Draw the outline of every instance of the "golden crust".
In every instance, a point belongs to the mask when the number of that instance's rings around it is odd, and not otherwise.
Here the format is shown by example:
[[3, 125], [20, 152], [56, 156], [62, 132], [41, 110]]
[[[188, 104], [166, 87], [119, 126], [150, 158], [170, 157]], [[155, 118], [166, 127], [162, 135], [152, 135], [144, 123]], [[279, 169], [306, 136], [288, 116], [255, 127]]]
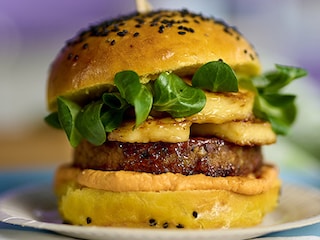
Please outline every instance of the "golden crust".
[[184, 11], [160, 11], [144, 15], [137, 15], [107, 22], [94, 26], [78, 35], [63, 48], [54, 61], [51, 66], [48, 82], [47, 91], [48, 108], [53, 111], [56, 109], [56, 98], [61, 95], [78, 98], [110, 88], [113, 84], [114, 75], [118, 72], [125, 70], [133, 70], [137, 72], [142, 82], [146, 82], [162, 71], [173, 71], [182, 76], [192, 74], [200, 66], [210, 61], [222, 59], [232, 67], [236, 73], [244, 75], [256, 75], [260, 73], [260, 63], [255, 51], [250, 43], [234, 29], [219, 21]]
[[262, 167], [260, 173], [257, 175], [251, 174], [245, 177], [240, 176], [232, 177], [212, 177], [201, 174], [186, 176], [181, 174], [167, 173], [156, 175], [148, 173], [124, 171], [104, 171], [88, 169], [82, 170], [65, 165], [57, 169], [55, 180], [55, 187], [57, 191], [67, 182], [73, 182], [85, 187], [115, 192], [150, 191], [179, 191], [202, 190], [224, 190], [236, 193], [248, 195], [253, 195], [260, 194], [269, 190], [278, 182], [278, 172], [275, 167], [266, 165]]

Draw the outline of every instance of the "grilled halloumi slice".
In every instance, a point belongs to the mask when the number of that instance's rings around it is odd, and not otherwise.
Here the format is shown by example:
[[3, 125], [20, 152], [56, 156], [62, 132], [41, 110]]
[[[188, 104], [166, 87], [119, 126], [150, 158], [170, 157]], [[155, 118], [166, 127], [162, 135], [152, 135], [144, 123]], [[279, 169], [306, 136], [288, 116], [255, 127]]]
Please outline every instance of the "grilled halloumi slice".
[[163, 118], [161, 119], [148, 119], [140, 125], [136, 127], [134, 121], [124, 123], [118, 128], [112, 131], [108, 136], [108, 141], [132, 142], [130, 143], [139, 142], [145, 143], [150, 142], [156, 142], [160, 141], [165, 142], [181, 142], [189, 140], [191, 122], [181, 119]]
[[191, 135], [196, 136], [201, 136], [206, 137], [215, 136], [238, 145], [264, 145], [271, 144], [276, 142], [276, 135], [273, 131], [270, 122], [254, 121], [236, 121], [234, 122], [229, 122], [221, 124], [214, 124], [210, 123], [204, 124], [193, 124], [191, 128]]
[[227, 92], [221, 93], [205, 92], [206, 98], [207, 98], [205, 107], [198, 113], [186, 118], [188, 120], [194, 123], [213, 123], [217, 124], [237, 120], [242, 120], [247, 119], [253, 115], [252, 111], [254, 102], [254, 93], [244, 89], [240, 89], [239, 92]]

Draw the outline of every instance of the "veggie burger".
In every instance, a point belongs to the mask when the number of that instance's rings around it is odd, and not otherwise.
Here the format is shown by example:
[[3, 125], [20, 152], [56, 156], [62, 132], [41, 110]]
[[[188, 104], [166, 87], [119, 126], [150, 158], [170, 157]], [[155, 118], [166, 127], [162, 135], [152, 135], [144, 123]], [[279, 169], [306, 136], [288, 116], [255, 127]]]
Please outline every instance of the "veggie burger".
[[50, 125], [64, 130], [74, 150], [72, 162], [57, 168], [54, 184], [60, 212], [63, 220], [69, 224], [153, 228], [191, 228], [195, 229], [245, 227], [260, 224], [265, 214], [277, 207], [281, 183], [276, 166], [264, 162], [261, 146], [275, 143], [277, 134], [286, 134], [295, 117], [294, 95], [282, 94], [281, 89], [293, 80], [307, 74], [303, 69], [275, 64], [276, 69], [262, 74], [258, 56], [252, 45], [234, 28], [221, 21], [187, 11], [160, 10], [142, 14], [137, 13], [101, 22], [82, 31], [66, 43], [50, 67], [47, 91], [47, 103], [50, 113], [45, 119]]

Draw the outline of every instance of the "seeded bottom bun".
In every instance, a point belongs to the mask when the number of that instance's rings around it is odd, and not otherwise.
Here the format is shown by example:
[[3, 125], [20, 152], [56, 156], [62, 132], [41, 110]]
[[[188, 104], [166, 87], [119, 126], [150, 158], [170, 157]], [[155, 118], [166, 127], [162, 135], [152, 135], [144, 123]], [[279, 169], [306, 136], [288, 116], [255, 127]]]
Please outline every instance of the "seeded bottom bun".
[[[127, 178], [125, 173], [116, 180], [107, 175], [105, 180], [113, 182], [108, 186], [95, 185], [95, 171], [101, 182], [102, 172], [91, 170], [91, 175], [85, 171], [68, 167], [62, 167], [56, 173], [55, 187], [59, 200], [59, 210], [66, 223], [78, 225], [113, 226], [147, 228], [182, 228], [201, 229], [216, 228], [249, 227], [260, 223], [266, 213], [270, 212], [277, 206], [280, 187], [280, 182], [275, 168], [271, 166], [264, 166], [261, 175], [241, 177], [225, 177], [211, 178], [212, 183], [208, 185], [203, 185], [201, 178], [208, 178], [204, 176], [193, 176], [191, 185], [187, 184], [189, 176], [181, 176], [176, 178], [175, 174], [171, 174], [167, 177], [172, 184], [171, 190], [164, 189], [155, 191], [154, 189], [140, 191], [136, 189], [144, 185], [146, 173], [140, 173], [128, 174]], [[113, 185], [116, 190], [118, 184], [123, 186], [127, 180], [130, 191], [112, 191]], [[154, 178], [154, 182], [159, 180], [159, 186], [163, 180]], [[252, 193], [252, 185], [257, 186]]]

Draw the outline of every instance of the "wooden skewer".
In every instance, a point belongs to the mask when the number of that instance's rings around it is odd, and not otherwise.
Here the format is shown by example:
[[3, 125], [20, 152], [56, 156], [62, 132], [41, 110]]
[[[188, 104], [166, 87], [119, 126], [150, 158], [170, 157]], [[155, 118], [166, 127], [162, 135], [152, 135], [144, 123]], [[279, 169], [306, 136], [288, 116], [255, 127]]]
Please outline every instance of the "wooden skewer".
[[148, 1], [149, 0], [136, 0], [136, 4], [137, 10], [139, 13], [146, 13], [152, 10], [152, 6], [151, 5]]

